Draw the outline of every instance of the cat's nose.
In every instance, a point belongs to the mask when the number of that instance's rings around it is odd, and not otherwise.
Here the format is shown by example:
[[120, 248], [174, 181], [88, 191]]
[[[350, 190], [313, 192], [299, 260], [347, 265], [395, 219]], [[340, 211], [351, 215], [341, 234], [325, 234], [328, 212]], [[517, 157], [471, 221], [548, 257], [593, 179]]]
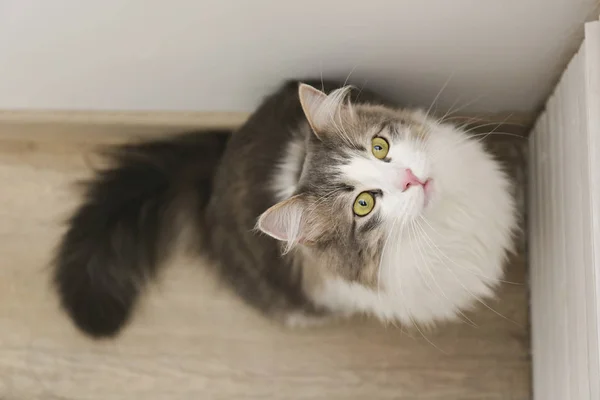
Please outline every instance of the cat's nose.
[[426, 183], [420, 180], [413, 172], [410, 168], [406, 168], [401, 174], [400, 178], [398, 183], [399, 187], [403, 192], [407, 190], [412, 186], [422, 186]]

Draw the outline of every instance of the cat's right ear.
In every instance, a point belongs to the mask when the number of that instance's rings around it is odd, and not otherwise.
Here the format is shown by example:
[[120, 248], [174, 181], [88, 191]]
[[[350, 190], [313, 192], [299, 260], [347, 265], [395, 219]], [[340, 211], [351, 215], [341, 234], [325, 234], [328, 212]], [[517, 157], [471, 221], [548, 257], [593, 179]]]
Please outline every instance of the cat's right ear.
[[313, 131], [317, 137], [325, 131], [328, 120], [332, 118], [331, 110], [327, 110], [327, 100], [328, 98], [326, 94], [319, 90], [309, 85], [301, 83], [299, 87], [299, 97], [302, 108], [307, 119]]
[[309, 216], [309, 204], [304, 195], [300, 194], [276, 204], [264, 212], [258, 219], [257, 228], [266, 234], [276, 239], [287, 243], [288, 250], [296, 244], [310, 244], [315, 242], [320, 235], [319, 224], [310, 221]]

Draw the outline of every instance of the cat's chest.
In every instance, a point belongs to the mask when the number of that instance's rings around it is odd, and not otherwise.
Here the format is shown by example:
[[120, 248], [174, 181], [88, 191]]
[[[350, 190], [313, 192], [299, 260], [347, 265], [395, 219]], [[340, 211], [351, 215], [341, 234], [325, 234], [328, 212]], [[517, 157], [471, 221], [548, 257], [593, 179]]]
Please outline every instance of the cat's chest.
[[318, 304], [336, 313], [346, 314], [350, 315], [359, 312], [372, 313], [384, 316], [387, 310], [392, 317], [394, 304], [391, 298], [383, 291], [374, 290], [359, 284], [346, 281], [340, 278], [335, 278], [331, 277], [324, 280], [320, 286], [313, 292], [313, 300]]
[[490, 288], [495, 283], [502, 272], [502, 266], [495, 261], [495, 256], [488, 259], [472, 249], [466, 251], [458, 246], [453, 247], [454, 252], [445, 251], [443, 256], [436, 248], [435, 252], [431, 247], [427, 249], [422, 245], [402, 248], [403, 257], [396, 262], [381, 263], [376, 287], [372, 288], [337, 277], [324, 277], [320, 284], [311, 294], [312, 300], [336, 313], [347, 314], [364, 313], [373, 315], [383, 320], [396, 320], [408, 324], [419, 322], [428, 323], [434, 320], [455, 318], [457, 314], [457, 310], [490, 293]]

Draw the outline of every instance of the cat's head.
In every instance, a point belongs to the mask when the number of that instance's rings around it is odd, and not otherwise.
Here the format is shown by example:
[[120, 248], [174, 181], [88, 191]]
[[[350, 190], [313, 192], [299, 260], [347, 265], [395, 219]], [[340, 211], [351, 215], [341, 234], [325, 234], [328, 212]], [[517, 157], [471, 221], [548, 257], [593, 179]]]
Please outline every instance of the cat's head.
[[301, 104], [312, 131], [306, 143], [306, 158], [293, 195], [270, 208], [259, 219], [258, 228], [286, 244], [287, 251], [298, 246], [330, 260], [331, 272], [347, 280], [375, 288], [381, 263], [402, 263], [402, 258], [415, 256], [416, 250], [409, 255], [407, 244], [426, 227], [439, 228], [457, 226], [455, 241], [475, 228], [479, 218], [484, 230], [487, 223], [491, 227], [497, 222], [486, 219], [496, 211], [512, 216], [512, 202], [494, 211], [493, 196], [506, 197], [507, 183], [497, 165], [479, 143], [451, 125], [442, 124], [420, 111], [400, 110], [378, 105], [354, 104], [347, 101], [349, 88], [338, 89], [328, 95], [308, 85], [300, 85], [299, 92]]

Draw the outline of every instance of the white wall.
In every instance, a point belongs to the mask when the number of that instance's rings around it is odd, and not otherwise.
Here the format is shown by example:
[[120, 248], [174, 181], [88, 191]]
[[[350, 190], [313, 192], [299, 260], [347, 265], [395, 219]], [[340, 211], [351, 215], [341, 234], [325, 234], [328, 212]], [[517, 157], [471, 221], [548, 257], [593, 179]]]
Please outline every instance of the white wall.
[[442, 98], [441, 107], [472, 102], [465, 110], [484, 111], [531, 110], [540, 105], [579, 41], [583, 22], [598, 1], [588, 0], [185, 0], [0, 0], [0, 108], [226, 110], [250, 110], [268, 90], [285, 78], [325, 75], [345, 78], [354, 69], [351, 81], [359, 86], [366, 82], [408, 102], [428, 106], [446, 80], [452, 76]]
[[531, 319], [534, 400], [600, 400], [600, 245], [600, 118], [600, 20], [586, 24], [585, 41], [578, 53], [572, 60], [535, 125], [529, 140], [529, 208], [528, 212]]

